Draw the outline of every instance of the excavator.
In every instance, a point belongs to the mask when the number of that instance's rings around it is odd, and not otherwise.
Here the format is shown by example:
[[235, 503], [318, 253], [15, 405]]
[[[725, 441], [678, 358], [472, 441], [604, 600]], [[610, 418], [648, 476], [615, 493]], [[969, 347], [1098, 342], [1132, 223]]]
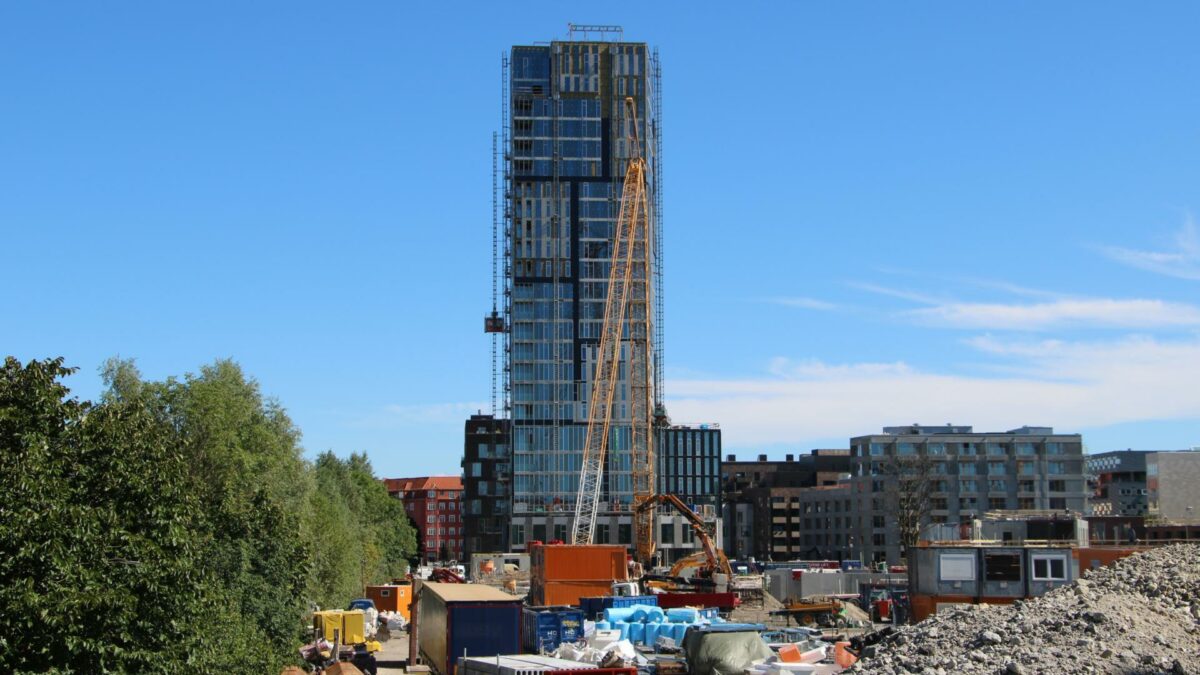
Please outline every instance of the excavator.
[[[721, 591], [733, 576], [733, 572], [725, 553], [716, 547], [705, 522], [678, 497], [672, 494], [654, 494], [638, 503], [638, 510], [655, 508], [658, 504], [671, 507], [687, 520], [701, 546], [701, 551], [681, 559], [672, 566], [666, 578], [648, 576], [644, 576], [648, 587], [672, 590], [682, 583], [693, 586], [700, 585], [711, 585]], [[689, 570], [695, 570], [691, 575], [684, 574]]]

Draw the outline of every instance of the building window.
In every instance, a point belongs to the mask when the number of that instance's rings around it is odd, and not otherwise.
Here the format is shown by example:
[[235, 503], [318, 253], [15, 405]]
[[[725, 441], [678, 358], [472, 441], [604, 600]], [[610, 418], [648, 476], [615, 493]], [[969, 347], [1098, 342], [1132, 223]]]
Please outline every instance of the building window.
[[1053, 510], [1066, 510], [1066, 499], [1063, 497], [1051, 497], [1049, 500], [1049, 508]]
[[564, 524], [554, 524], [554, 539], [560, 541], [566, 541], [567, 535], [567, 526]]
[[627, 523], [618, 523], [618, 544], [623, 544], [627, 545], [632, 543], [632, 525]]
[[1005, 475], [1005, 464], [1002, 462], [988, 462], [988, 475]]
[[511, 530], [512, 544], [517, 546], [525, 544], [525, 526], [522, 524], [513, 524]]
[[436, 499], [437, 494], [435, 490], [431, 490], [427, 492], [427, 498], [430, 499]]
[[426, 522], [429, 523], [434, 523], [436, 522], [436, 518], [433, 514], [428, 514]]
[[1020, 554], [1007, 554], [996, 553], [984, 555], [985, 581], [993, 581], [1004, 582], [1021, 580], [1020, 563]]
[[1032, 566], [1032, 579], [1042, 581], [1059, 581], [1066, 580], [1066, 560], [1062, 557], [1056, 556], [1034, 555], [1031, 560]]
[[662, 523], [660, 529], [660, 543], [667, 545], [674, 544], [674, 525], [670, 523]]
[[989, 510], [1002, 510], [1006, 508], [1006, 498], [989, 498], [988, 502], [988, 506]]
[[1062, 480], [1050, 480], [1048, 483], [1048, 487], [1049, 491], [1054, 492], [1062, 492], [1066, 491], [1066, 481]]
[[429, 527], [427, 528], [426, 529], [426, 535], [427, 537], [434, 536], [435, 532], [435, 528]]

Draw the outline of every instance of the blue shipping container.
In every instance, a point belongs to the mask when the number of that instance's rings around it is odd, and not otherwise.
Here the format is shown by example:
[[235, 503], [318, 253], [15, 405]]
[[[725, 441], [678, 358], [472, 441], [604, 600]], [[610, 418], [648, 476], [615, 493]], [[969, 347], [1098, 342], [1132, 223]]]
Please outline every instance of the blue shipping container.
[[582, 610], [571, 607], [525, 607], [523, 613], [522, 645], [525, 651], [532, 653], [553, 652], [562, 642], [573, 643], [584, 637], [584, 614]]
[[420, 656], [433, 672], [439, 675], [454, 675], [458, 656], [491, 656], [517, 653], [520, 649], [521, 617], [522, 604], [520, 599], [489, 587], [470, 584], [449, 584], [423, 581], [417, 586], [414, 610], [414, 628]]
[[580, 603], [585, 619], [595, 620], [602, 615], [605, 609], [629, 607], [635, 605], [647, 605], [658, 606], [657, 595], [644, 595], [642, 596], [619, 596], [585, 597], [580, 599]]

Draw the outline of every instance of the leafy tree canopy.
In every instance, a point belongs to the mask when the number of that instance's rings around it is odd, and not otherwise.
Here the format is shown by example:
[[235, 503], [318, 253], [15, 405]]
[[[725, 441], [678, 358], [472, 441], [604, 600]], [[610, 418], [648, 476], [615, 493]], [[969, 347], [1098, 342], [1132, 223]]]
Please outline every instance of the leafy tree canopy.
[[360, 593], [363, 585], [401, 573], [415, 551], [415, 534], [398, 501], [389, 498], [362, 454], [341, 460], [326, 452], [313, 464], [303, 459], [299, 432], [278, 402], [262, 397], [258, 385], [230, 360], [218, 361], [180, 379], [145, 382], [131, 361], [110, 360], [102, 370], [108, 388], [97, 403], [77, 401], [61, 381], [73, 371], [59, 358], [23, 364], [9, 357], [0, 369], [0, 666], [5, 672], [268, 672], [294, 660], [309, 600], [335, 606]]

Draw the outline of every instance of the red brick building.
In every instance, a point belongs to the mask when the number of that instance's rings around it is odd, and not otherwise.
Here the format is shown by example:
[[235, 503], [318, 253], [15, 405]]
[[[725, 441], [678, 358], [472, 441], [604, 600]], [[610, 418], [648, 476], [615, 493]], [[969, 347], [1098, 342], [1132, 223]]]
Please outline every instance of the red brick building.
[[462, 478], [455, 476], [427, 476], [423, 477], [384, 479], [385, 484], [390, 495], [402, 500], [417, 529], [421, 548], [420, 559], [422, 563], [443, 562], [460, 559], [463, 554], [464, 534], [461, 509], [463, 490]]

